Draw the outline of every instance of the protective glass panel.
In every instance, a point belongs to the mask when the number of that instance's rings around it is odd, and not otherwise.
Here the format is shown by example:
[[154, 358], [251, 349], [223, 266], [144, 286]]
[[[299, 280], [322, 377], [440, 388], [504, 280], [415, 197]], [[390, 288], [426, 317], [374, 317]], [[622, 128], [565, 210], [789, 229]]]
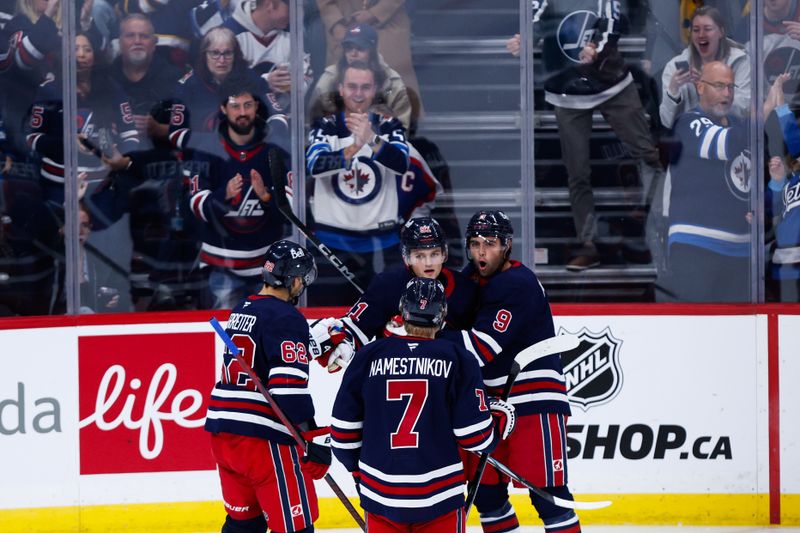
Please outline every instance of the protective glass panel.
[[0, 9], [0, 316], [61, 314], [67, 310], [64, 288], [65, 270], [63, 171], [63, 152], [60, 113], [62, 102], [58, 74], [61, 68], [61, 39], [59, 32], [63, 25], [58, 2], [44, 2], [37, 0], [23, 0], [16, 3], [3, 2]]
[[[437, 220], [448, 244], [447, 268], [460, 269], [465, 263], [464, 226], [477, 209], [503, 209], [520, 229], [520, 62], [507, 52], [505, 40], [519, 31], [519, 3], [515, 0], [487, 2], [467, 0], [402, 1], [320, 0], [307, 3], [305, 32], [317, 76], [307, 104], [309, 131], [306, 159], [308, 220], [317, 237], [339, 258], [358, 286], [365, 289], [377, 272], [402, 266], [400, 227], [412, 217], [431, 216]], [[354, 301], [359, 291], [341, 275], [344, 269], [319, 256], [320, 278], [309, 291], [309, 305], [341, 305]]]

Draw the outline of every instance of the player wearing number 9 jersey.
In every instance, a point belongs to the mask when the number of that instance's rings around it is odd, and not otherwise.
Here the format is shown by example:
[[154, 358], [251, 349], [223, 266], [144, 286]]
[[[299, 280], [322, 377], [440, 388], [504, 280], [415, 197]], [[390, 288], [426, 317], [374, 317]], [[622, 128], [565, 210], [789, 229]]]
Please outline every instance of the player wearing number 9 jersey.
[[[479, 304], [472, 329], [457, 332], [445, 329], [439, 335], [462, 343], [482, 367], [484, 381], [489, 395], [499, 395], [514, 358], [523, 348], [555, 335], [554, 325], [547, 295], [534, 272], [521, 263], [511, 259], [513, 228], [505, 212], [494, 210], [483, 210], [475, 213], [468, 223], [465, 235], [470, 264], [463, 271], [479, 283]], [[514, 406], [518, 415], [517, 428], [508, 440], [502, 442], [492, 456], [538, 486], [560, 498], [573, 499], [567, 487], [566, 419], [570, 412], [562, 366], [559, 353], [535, 361], [521, 369], [507, 401]], [[484, 531], [495, 533], [518, 530], [519, 524], [508, 498], [508, 479], [490, 467], [483, 476], [475, 501]], [[581, 526], [574, 512], [554, 506], [531, 492], [531, 499], [548, 533], [578, 533]], [[476, 465], [471, 456], [464, 461], [469, 472]]]
[[[407, 334], [379, 339], [362, 348], [346, 370], [332, 410], [332, 437], [334, 453], [341, 463], [356, 476], [362, 507], [367, 513], [367, 529], [372, 533], [407, 531], [464, 532], [464, 471], [459, 455], [459, 447], [475, 451], [491, 451], [501, 435], [506, 435], [513, 427], [513, 415], [501, 419], [496, 433], [477, 362], [464, 349], [449, 341], [434, 338], [436, 331], [442, 326], [447, 307], [444, 287], [436, 279], [414, 278], [405, 286], [400, 304]], [[511, 429], [502, 430], [507, 421]]]
[[[231, 353], [225, 352], [220, 378], [211, 392], [205, 429], [211, 433], [212, 452], [217, 462], [227, 518], [222, 533], [264, 533], [267, 527], [274, 532], [310, 532], [318, 515], [318, 507], [312, 479], [321, 478], [327, 468], [315, 453], [324, 453], [320, 446], [310, 443], [306, 457], [267, 401]], [[305, 249], [289, 240], [275, 242], [267, 249], [262, 273], [264, 284], [260, 292], [248, 297], [234, 308], [229, 318], [226, 330], [240, 350], [241, 354], [288, 418], [303, 431], [308, 442], [319, 433], [313, 421], [314, 408], [308, 389], [308, 353], [309, 331], [307, 321], [294, 306], [303, 290], [316, 279], [316, 268], [312, 255]], [[327, 464], [330, 465], [330, 449], [327, 447]]]

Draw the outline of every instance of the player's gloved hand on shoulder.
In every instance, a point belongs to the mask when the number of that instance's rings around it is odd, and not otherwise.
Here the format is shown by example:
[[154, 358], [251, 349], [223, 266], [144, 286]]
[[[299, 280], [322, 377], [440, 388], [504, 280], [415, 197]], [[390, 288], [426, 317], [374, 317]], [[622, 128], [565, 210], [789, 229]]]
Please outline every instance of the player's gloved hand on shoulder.
[[331, 464], [332, 456], [330, 445], [330, 427], [324, 427], [308, 431], [301, 434], [306, 442], [306, 453], [302, 460], [301, 470], [315, 480], [323, 478], [327, 472]]
[[334, 325], [331, 329], [331, 337], [335, 343], [336, 347], [329, 356], [327, 367], [329, 373], [337, 372], [348, 365], [352, 359], [355, 353], [355, 341], [352, 334], [345, 328]]
[[497, 397], [489, 397], [489, 403], [490, 413], [494, 419], [496, 431], [502, 440], [506, 439], [510, 436], [514, 429], [516, 421], [515, 409], [513, 405]]
[[408, 334], [404, 326], [404, 321], [401, 315], [398, 314], [393, 316], [385, 326], [384, 332], [384, 336], [388, 337], [391, 336], [407, 336]]

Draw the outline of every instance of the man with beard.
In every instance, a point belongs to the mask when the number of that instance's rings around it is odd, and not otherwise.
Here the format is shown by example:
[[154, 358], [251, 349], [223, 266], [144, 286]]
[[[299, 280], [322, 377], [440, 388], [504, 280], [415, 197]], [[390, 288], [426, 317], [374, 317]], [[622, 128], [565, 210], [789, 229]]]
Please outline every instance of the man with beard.
[[[261, 260], [268, 246], [285, 235], [284, 220], [272, 203], [272, 177], [269, 173], [269, 153], [273, 147], [265, 142], [266, 125], [263, 119], [263, 104], [256, 96], [257, 92], [240, 79], [231, 79], [222, 88], [223, 99], [220, 106], [219, 142], [206, 148], [215, 155], [209, 157], [209, 173], [191, 176], [190, 180], [192, 189], [191, 206], [194, 215], [204, 223], [202, 228], [203, 240], [200, 256], [201, 266], [210, 268], [208, 285], [215, 308], [230, 308], [244, 297], [257, 291], [261, 284]], [[288, 154], [281, 152], [277, 156], [284, 157], [288, 169]], [[288, 135], [288, 130], [274, 135]]]
[[[660, 301], [703, 302], [741, 302], [750, 300], [750, 272], [751, 230], [750, 193], [753, 180], [758, 174], [754, 171], [750, 158], [748, 123], [731, 114], [734, 86], [733, 70], [723, 62], [712, 62], [704, 65], [696, 85], [699, 98], [699, 107], [680, 116], [674, 127], [675, 134], [681, 143], [681, 152], [670, 161], [667, 177], [669, 188], [668, 273], [659, 279], [657, 297]], [[783, 84], [790, 75], [784, 74], [776, 78], [763, 105], [764, 116], [768, 116], [776, 106], [783, 103]]]
[[120, 55], [113, 63], [111, 73], [129, 97], [134, 121], [141, 140], [148, 139], [148, 125], [159, 138], [167, 138], [169, 124], [158, 124], [148, 113], [157, 103], [171, 98], [173, 89], [183, 73], [179, 69], [155, 54], [158, 38], [155, 34], [153, 24], [146, 15], [137, 13], [126, 16], [119, 24], [119, 39]]

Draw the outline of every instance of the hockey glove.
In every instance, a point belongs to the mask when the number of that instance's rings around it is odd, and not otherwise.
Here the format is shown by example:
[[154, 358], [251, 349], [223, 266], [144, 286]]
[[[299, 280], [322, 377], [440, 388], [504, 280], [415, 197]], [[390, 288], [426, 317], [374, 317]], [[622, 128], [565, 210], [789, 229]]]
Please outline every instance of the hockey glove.
[[514, 406], [501, 399], [492, 396], [489, 400], [490, 413], [494, 419], [495, 427], [500, 438], [504, 440], [510, 436], [514, 429], [516, 421], [516, 415]]
[[341, 321], [333, 317], [319, 319], [312, 323], [309, 329], [310, 337], [309, 350], [313, 359], [324, 367], [327, 367], [330, 354], [336, 346], [338, 340], [331, 337], [331, 328], [343, 326]]
[[315, 480], [323, 478], [327, 472], [331, 464], [332, 457], [330, 445], [330, 427], [323, 427], [302, 433], [302, 437], [306, 440], [306, 454], [302, 459], [302, 463], [301, 467], [304, 473], [308, 475]]
[[355, 341], [351, 333], [345, 328], [334, 325], [331, 329], [331, 337], [337, 346], [329, 356], [327, 368], [329, 373], [334, 373], [346, 367], [352, 359], [355, 352]]
[[404, 326], [404, 321], [401, 315], [394, 315], [390, 320], [385, 326], [384, 333], [384, 337], [397, 336], [407, 336], [408, 334]]

